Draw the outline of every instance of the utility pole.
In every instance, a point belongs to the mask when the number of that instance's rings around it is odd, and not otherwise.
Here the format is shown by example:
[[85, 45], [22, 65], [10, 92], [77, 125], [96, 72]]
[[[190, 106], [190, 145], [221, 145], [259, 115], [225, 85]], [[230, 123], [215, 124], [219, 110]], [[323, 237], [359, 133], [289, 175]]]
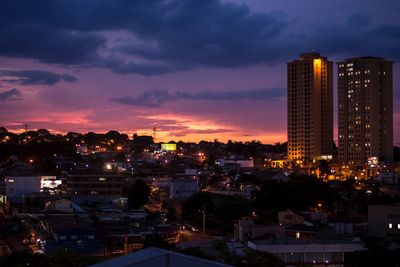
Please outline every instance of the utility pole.
[[127, 233], [124, 237], [124, 255], [127, 255], [128, 253], [128, 237]]
[[203, 214], [203, 227], [202, 231], [203, 233], [203, 237], [205, 234], [205, 225], [206, 213], [205, 212], [206, 206], [205, 202], [203, 206], [203, 212], [202, 210]]

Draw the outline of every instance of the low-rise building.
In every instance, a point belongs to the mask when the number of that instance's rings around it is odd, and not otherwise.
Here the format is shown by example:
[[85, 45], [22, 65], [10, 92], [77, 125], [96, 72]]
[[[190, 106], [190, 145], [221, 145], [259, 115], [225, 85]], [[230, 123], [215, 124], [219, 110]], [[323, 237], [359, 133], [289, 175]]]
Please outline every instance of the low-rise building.
[[27, 195], [40, 192], [41, 188], [41, 180], [39, 176], [5, 176], [5, 187], [6, 195], [11, 201], [16, 202], [21, 202], [24, 195]]
[[122, 189], [126, 183], [126, 179], [124, 176], [116, 174], [111, 174], [66, 174], [63, 178], [63, 183], [66, 187], [68, 192], [74, 195], [122, 195]]
[[286, 211], [282, 211], [278, 212], [278, 220], [279, 224], [286, 225], [292, 225], [303, 224], [307, 221], [309, 224], [318, 223], [325, 223], [328, 221], [328, 217], [326, 212], [316, 211], [295, 211], [291, 209], [287, 209]]
[[234, 224], [234, 240], [242, 242], [255, 239], [264, 238], [276, 237], [280, 237], [284, 236], [284, 228], [278, 225], [264, 225], [256, 224], [251, 220], [239, 220], [238, 224]]
[[169, 195], [171, 199], [177, 199], [188, 198], [199, 191], [199, 187], [197, 181], [193, 180], [174, 180], [170, 182]]
[[42, 227], [57, 241], [67, 241], [90, 240], [95, 240], [97, 236], [96, 232], [92, 226], [84, 220], [75, 218], [71, 215], [64, 215], [59, 214], [55, 215], [42, 215], [37, 217], [41, 222]]
[[368, 208], [368, 234], [373, 237], [386, 238], [386, 237], [393, 238], [400, 238], [400, 205], [369, 205]]
[[304, 216], [290, 209], [285, 210], [287, 211], [282, 211], [278, 212], [278, 220], [279, 224], [284, 225], [299, 224], [303, 224], [304, 222]]
[[45, 204], [45, 208], [47, 212], [52, 211], [68, 213], [75, 213], [73, 212], [83, 213], [84, 211], [83, 209], [69, 199], [57, 199], [55, 200], [47, 201]]
[[270, 253], [280, 258], [289, 266], [304, 264], [311, 264], [321, 266], [344, 266], [344, 254], [348, 252], [353, 252], [363, 250], [365, 249], [362, 243], [358, 240], [341, 241], [337, 240], [279, 240], [281, 241], [273, 240], [263, 240], [257, 241], [254, 240], [246, 242], [249, 248], [256, 250]]
[[228, 165], [236, 165], [241, 168], [253, 168], [254, 166], [254, 160], [252, 159], [238, 159], [232, 158], [234, 159], [217, 159], [215, 162], [215, 164], [221, 167], [224, 167]]

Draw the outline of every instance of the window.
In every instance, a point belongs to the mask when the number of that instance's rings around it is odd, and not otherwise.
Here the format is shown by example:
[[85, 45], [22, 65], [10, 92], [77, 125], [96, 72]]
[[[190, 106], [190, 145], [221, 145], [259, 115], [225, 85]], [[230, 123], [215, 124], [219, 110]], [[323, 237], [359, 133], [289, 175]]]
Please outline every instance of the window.
[[393, 224], [391, 223], [390, 222], [388, 226], [390, 230], [391, 229], [393, 228]]

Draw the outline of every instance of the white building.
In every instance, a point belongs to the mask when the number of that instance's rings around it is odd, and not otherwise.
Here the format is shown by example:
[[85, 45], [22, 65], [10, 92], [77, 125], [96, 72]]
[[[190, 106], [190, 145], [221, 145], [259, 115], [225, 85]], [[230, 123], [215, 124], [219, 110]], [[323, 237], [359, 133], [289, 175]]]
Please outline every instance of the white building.
[[241, 168], [253, 168], [254, 166], [254, 160], [252, 159], [217, 159], [215, 162], [215, 164], [221, 167], [225, 167], [227, 165], [231, 165], [235, 164], [239, 166]]
[[199, 187], [197, 181], [193, 180], [177, 180], [175, 181], [171, 181], [170, 184], [170, 197], [171, 199], [184, 198], [188, 198], [199, 191]]
[[40, 176], [41, 184], [41, 190], [47, 190], [52, 191], [58, 188], [62, 183], [62, 182], [61, 178], [57, 178], [56, 176]]
[[257, 250], [270, 253], [282, 259], [287, 264], [299, 264], [299, 263], [324, 265], [335, 266], [343, 266], [344, 260], [344, 254], [347, 252], [351, 252], [360, 251], [365, 249], [361, 242], [357, 240], [352, 241], [336, 240], [294, 240], [276, 241], [263, 240], [259, 241], [248, 241], [248, 247]]
[[6, 176], [5, 179], [6, 196], [11, 200], [17, 201], [21, 201], [23, 196], [26, 195], [40, 192], [41, 188], [41, 178], [38, 176]]

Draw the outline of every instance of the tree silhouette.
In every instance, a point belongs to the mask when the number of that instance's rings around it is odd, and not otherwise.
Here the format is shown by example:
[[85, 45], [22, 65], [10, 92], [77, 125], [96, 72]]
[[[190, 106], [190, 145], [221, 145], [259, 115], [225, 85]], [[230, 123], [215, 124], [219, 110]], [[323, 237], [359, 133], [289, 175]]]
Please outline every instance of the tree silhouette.
[[141, 208], [148, 202], [150, 193], [150, 188], [144, 181], [139, 179], [134, 182], [129, 188], [127, 193], [128, 203], [129, 208], [133, 209], [137, 209]]

